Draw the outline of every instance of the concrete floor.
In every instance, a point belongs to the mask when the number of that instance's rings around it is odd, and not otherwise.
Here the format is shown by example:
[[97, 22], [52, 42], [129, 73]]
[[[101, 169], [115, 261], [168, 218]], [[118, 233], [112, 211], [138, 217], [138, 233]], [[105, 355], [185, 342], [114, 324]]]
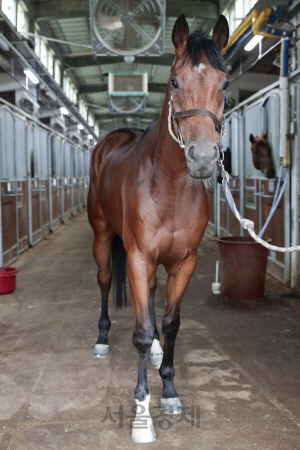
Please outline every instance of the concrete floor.
[[[246, 450], [250, 449], [287, 450], [300, 449], [300, 329], [299, 302], [277, 283], [268, 281], [266, 298], [259, 301], [231, 301], [211, 294], [210, 289], [214, 276], [214, 267], [218, 254], [217, 245], [213, 240], [204, 239], [199, 250], [198, 268], [190, 283], [183, 302], [181, 326], [175, 349], [175, 384], [186, 414], [172, 418], [161, 416], [158, 408], [162, 387], [158, 371], [149, 366], [148, 374], [151, 393], [150, 411], [154, 420], [157, 438], [153, 444], [134, 444], [130, 437], [130, 422], [133, 418], [132, 408], [137, 375], [137, 362], [131, 339], [134, 320], [131, 306], [118, 312], [111, 304], [110, 313], [112, 324], [110, 334], [111, 354], [103, 359], [92, 358], [93, 345], [97, 337], [100, 300], [96, 277], [96, 267], [92, 258], [92, 235], [84, 211], [33, 249], [24, 254], [16, 264], [20, 269], [15, 293], [0, 297], [0, 352], [0, 450], [104, 450], [146, 448], [157, 449]], [[165, 282], [164, 270], [160, 269], [158, 274], [159, 282], [156, 301], [159, 324], [163, 315]]]

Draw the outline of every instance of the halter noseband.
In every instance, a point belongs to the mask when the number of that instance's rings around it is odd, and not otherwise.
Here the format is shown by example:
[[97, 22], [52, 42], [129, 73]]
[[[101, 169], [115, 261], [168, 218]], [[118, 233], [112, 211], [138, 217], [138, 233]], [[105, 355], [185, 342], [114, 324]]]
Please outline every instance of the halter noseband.
[[[220, 122], [217, 117], [210, 111], [205, 109], [193, 109], [176, 112], [174, 112], [172, 96], [172, 90], [171, 95], [169, 103], [169, 118], [168, 116], [169, 131], [174, 140], [178, 142], [181, 148], [184, 150], [185, 146], [176, 118], [188, 117], [198, 115], [208, 116], [212, 119], [215, 125], [215, 128], [219, 135], [219, 137], [217, 141], [217, 145], [221, 151], [222, 142], [221, 142], [224, 135], [224, 131], [225, 121], [223, 115]], [[172, 130], [172, 118], [173, 122], [177, 136], [175, 136]]]

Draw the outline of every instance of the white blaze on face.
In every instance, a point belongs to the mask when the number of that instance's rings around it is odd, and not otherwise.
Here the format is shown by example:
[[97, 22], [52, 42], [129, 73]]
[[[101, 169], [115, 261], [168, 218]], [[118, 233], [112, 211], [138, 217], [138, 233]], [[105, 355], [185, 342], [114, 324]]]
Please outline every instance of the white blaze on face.
[[199, 65], [194, 67], [194, 70], [198, 73], [200, 74], [206, 67], [205, 64], [201, 63]]

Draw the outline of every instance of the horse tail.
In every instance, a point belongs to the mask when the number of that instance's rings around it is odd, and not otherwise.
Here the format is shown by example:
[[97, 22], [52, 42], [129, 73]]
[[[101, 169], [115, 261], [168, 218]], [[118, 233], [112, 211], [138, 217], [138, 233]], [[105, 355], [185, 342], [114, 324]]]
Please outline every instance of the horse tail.
[[124, 246], [122, 239], [116, 234], [113, 240], [111, 252], [112, 278], [113, 295], [115, 303], [117, 308], [122, 308], [123, 305], [127, 307], [126, 281], [127, 269], [126, 271], [127, 261], [127, 253]]

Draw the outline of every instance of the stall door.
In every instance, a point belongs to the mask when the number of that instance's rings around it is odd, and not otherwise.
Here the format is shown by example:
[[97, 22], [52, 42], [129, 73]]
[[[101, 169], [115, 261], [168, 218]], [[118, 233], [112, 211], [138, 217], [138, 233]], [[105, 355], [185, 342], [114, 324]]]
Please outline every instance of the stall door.
[[61, 224], [62, 220], [62, 168], [62, 158], [61, 154], [62, 150], [62, 141], [60, 137], [52, 135], [50, 139], [51, 163], [51, 175], [50, 179], [51, 187], [50, 204], [51, 212], [50, 229], [53, 231]]
[[62, 209], [62, 216], [64, 222], [69, 219], [72, 213], [72, 196], [73, 184], [71, 174], [71, 150], [72, 150], [70, 142], [64, 142], [63, 149], [63, 185], [62, 192], [63, 196]]
[[4, 106], [0, 109], [0, 187], [1, 191], [0, 214], [1, 240], [0, 265], [8, 265], [18, 257], [19, 253], [26, 249], [28, 244], [26, 194], [26, 123], [22, 118], [16, 117], [8, 107]]
[[29, 223], [30, 233], [30, 245], [35, 245], [50, 231], [49, 222], [49, 196], [47, 195], [49, 190], [49, 183], [48, 178], [49, 174], [48, 151], [48, 132], [36, 124], [33, 123], [29, 125], [28, 140], [29, 163], [30, 181], [29, 185], [30, 187]]

